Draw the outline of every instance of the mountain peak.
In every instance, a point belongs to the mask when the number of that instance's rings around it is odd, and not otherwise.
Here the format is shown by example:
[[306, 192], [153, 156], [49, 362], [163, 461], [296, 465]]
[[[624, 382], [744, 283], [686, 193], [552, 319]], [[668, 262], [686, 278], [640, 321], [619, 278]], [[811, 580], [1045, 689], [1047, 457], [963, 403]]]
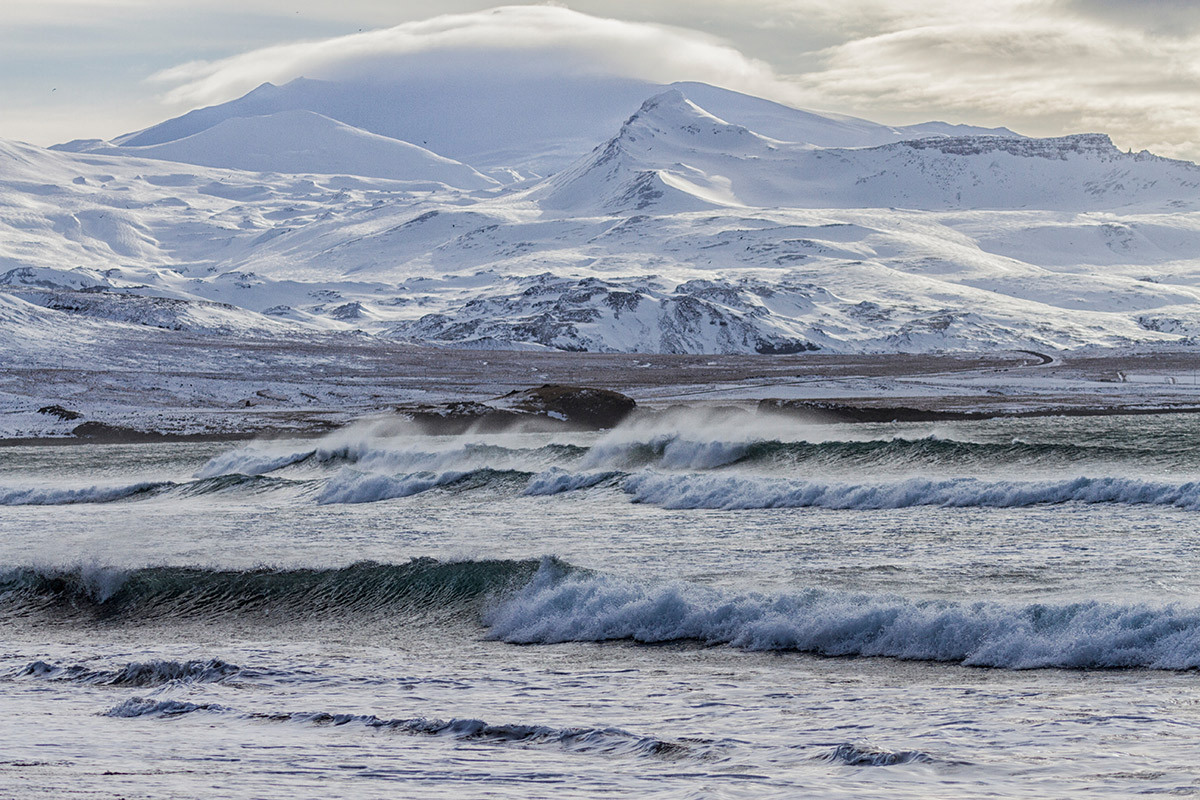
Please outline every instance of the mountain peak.
[[686, 151], [698, 150], [742, 153], [748, 150], [772, 150], [776, 142], [758, 134], [741, 125], [731, 123], [714, 115], [693, 102], [679, 89], [671, 88], [646, 100], [635, 114], [626, 121], [615, 140], [625, 152], [644, 154], [656, 148], [656, 159], [662, 160], [664, 148]]
[[687, 125], [702, 122], [707, 125], [715, 125], [746, 130], [743, 126], [731, 124], [706, 110], [690, 100], [682, 91], [676, 88], [670, 88], [647, 99], [641, 106], [625, 123], [626, 128], [640, 120], [653, 119], [670, 125], [677, 124]]
[[686, 97], [682, 91], [677, 88], [670, 88], [647, 99], [634, 116], [643, 113], [650, 113], [662, 107], [690, 107], [695, 109], [699, 108]]

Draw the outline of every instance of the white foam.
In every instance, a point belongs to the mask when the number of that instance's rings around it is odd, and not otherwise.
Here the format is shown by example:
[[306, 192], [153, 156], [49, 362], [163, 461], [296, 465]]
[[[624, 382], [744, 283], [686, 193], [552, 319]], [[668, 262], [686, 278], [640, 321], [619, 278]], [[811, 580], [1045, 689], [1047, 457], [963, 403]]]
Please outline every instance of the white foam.
[[625, 640], [650, 643], [689, 639], [753, 650], [789, 650], [833, 656], [879, 656], [1017, 669], [1042, 668], [1124, 668], [1187, 669], [1200, 667], [1200, 609], [1177, 606], [1121, 605], [1094, 602], [1056, 605], [1047, 604], [957, 603], [814, 590], [781, 596], [754, 594], [729, 595], [704, 587], [680, 583], [647, 586], [603, 576], [561, 578], [553, 569], [543, 568], [527, 588], [484, 616], [492, 638], [514, 643]]

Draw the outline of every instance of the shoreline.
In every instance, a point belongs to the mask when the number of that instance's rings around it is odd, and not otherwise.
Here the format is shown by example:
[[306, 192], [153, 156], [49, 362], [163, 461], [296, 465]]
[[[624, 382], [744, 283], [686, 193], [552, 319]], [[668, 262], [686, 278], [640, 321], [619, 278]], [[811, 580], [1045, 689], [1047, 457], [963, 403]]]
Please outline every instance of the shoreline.
[[[748, 417], [782, 416], [813, 425], [958, 422], [1059, 417], [1111, 417], [1200, 414], [1200, 405], [1125, 407], [1099, 406], [1075, 406], [1017, 410], [947, 410], [925, 409], [906, 406], [856, 405], [801, 401], [778, 401], [767, 399], [752, 408], [726, 404], [673, 405], [666, 409], [640, 409], [628, 419], [640, 421], [675, 412], [735, 412]], [[339, 426], [320, 425], [294, 429], [266, 428], [218, 432], [178, 433], [138, 430], [129, 430], [102, 437], [56, 436], [0, 438], [0, 448], [191, 443], [318, 439], [352, 426], [356, 419]], [[596, 432], [613, 429], [618, 426], [547, 425], [546, 417], [533, 417], [527, 420], [517, 420], [511, 427], [480, 430], [467, 424], [462, 430], [421, 430], [414, 426], [411, 436], [442, 436], [463, 435], [470, 432], [491, 433], [562, 430]], [[393, 418], [397, 421], [410, 421], [398, 411]], [[389, 418], [375, 414], [370, 419], [385, 420]]]
[[[756, 356], [441, 350], [434, 348], [353, 340], [239, 342], [221, 353], [221, 367], [203, 360], [213, 354], [205, 337], [148, 335], [135, 350], [155, 353], [159, 359], [134, 372], [97, 355], [88, 366], [57, 369], [15, 364], [0, 372], [0, 447], [103, 443], [237, 441], [264, 438], [313, 438], [368, 418], [415, 410], [427, 417], [457, 418], [457, 425], [491, 405], [503, 410], [502, 398], [543, 385], [603, 388], [629, 397], [643, 414], [673, 408], [758, 410], [767, 407], [806, 415], [813, 422], [923, 422], [1057, 416], [1117, 416], [1200, 413], [1200, 351], [1042, 353], [1021, 350], [981, 353]], [[80, 425], [90, 425], [90, 436], [77, 435]]]

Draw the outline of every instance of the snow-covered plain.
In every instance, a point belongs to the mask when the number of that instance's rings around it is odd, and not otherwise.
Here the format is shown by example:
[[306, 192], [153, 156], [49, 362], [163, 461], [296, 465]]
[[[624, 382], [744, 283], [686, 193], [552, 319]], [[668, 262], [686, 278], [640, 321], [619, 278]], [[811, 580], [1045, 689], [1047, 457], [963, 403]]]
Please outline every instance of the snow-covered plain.
[[[1200, 166], [1118, 149], [1101, 133], [1045, 139], [941, 123], [895, 128], [853, 118], [803, 111], [698, 83], [655, 86], [635, 81], [564, 79], [537, 93], [446, 96], [408, 84], [351, 86], [300, 80], [105, 142], [85, 139], [50, 149], [0, 140], [0, 331], [7, 377], [8, 436], [46, 432], [31, 407], [73, 391], [41, 391], [18, 372], [74, 363], [99, 370], [128, 352], [133, 396], [113, 403], [149, 406], [151, 341], [206, 351], [212, 379], [230, 381], [210, 399], [218, 407], [260, 396], [237, 383], [249, 342], [276, 366], [309, 369], [350, 341], [356, 354], [420, 345], [455, 349], [660, 354], [857, 354], [1191, 348], [1200, 329]], [[95, 382], [76, 381], [75, 400], [90, 398]], [[327, 354], [290, 361], [284, 351]]]

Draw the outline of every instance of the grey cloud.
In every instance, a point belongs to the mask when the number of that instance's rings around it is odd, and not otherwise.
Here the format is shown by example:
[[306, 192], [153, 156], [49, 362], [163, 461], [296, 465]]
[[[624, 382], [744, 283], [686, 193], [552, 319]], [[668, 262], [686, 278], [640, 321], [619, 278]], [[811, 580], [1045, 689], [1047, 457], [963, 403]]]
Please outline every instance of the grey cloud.
[[1069, 13], [1075, 13], [1117, 24], [1133, 26], [1160, 36], [1176, 37], [1189, 35], [1200, 30], [1200, 4], [1192, 0], [1063, 0], [1061, 8]]

